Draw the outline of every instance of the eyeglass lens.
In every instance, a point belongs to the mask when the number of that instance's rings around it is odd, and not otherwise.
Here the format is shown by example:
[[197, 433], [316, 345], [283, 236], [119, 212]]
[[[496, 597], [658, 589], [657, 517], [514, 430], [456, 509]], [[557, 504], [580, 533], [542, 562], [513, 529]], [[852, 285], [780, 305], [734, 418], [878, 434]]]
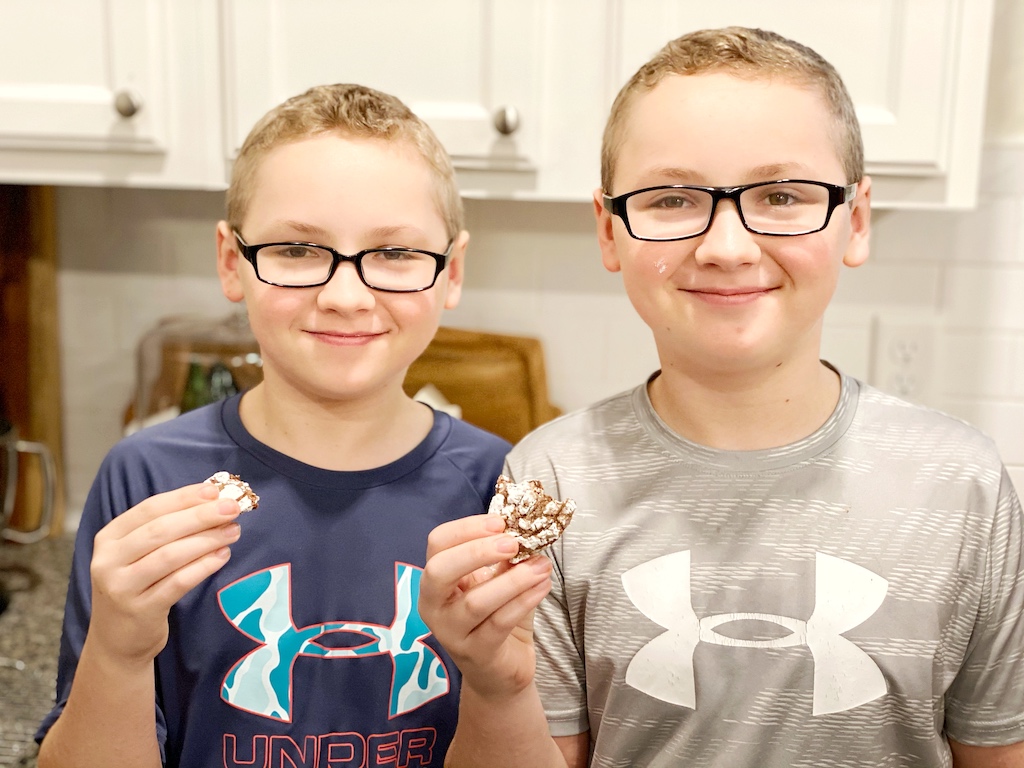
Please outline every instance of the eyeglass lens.
[[[828, 220], [830, 205], [828, 189], [814, 184], [795, 182], [780, 182], [752, 187], [740, 193], [738, 204], [748, 228], [768, 234], [790, 234], [818, 230]], [[713, 212], [713, 195], [700, 189], [659, 188], [630, 196], [626, 201], [626, 211], [631, 229], [635, 236], [656, 239], [679, 238], [700, 233], [708, 226]]]
[[[300, 244], [283, 244], [260, 247], [256, 255], [258, 273], [263, 280], [279, 285], [296, 287], [322, 284], [327, 280], [334, 262], [333, 254], [328, 249]], [[359, 265], [364, 282], [371, 287], [387, 290], [411, 291], [424, 289], [430, 286], [435, 278], [437, 263], [431, 255], [414, 251], [394, 249], [368, 252], [361, 257]]]

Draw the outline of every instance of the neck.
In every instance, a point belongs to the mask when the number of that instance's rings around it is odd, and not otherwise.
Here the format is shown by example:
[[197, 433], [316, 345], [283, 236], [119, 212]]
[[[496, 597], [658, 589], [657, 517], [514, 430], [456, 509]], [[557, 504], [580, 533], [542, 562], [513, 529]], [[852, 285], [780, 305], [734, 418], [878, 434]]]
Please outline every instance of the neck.
[[647, 387], [656, 412], [671, 429], [690, 441], [712, 448], [727, 450], [758, 450], [791, 444], [810, 435], [825, 423], [836, 407], [840, 392], [840, 380], [836, 373], [816, 359], [812, 361], [783, 363], [767, 371], [748, 372], [744, 374], [689, 370], [666, 367]]
[[399, 386], [357, 400], [343, 401], [296, 397], [271, 376], [242, 396], [240, 417], [247, 430], [260, 442], [301, 462], [320, 468], [338, 471], [357, 471], [383, 466], [404, 456], [424, 439], [433, 425], [433, 414], [428, 407], [409, 398]]

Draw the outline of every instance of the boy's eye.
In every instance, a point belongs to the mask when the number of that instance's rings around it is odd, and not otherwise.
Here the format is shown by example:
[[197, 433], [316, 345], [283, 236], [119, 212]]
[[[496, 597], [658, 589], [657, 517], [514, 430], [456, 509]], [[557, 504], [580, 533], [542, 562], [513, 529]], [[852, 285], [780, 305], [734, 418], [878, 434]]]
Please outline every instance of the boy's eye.
[[322, 258], [327, 252], [323, 250], [300, 244], [284, 244], [277, 246], [272, 246], [264, 249], [267, 253], [267, 255], [283, 259], [293, 260]]
[[697, 193], [678, 190], [673, 190], [660, 193], [655, 193], [649, 196], [639, 195], [637, 202], [641, 208], [649, 210], [677, 210], [689, 208], [700, 204], [696, 197]]
[[785, 186], [778, 186], [756, 187], [744, 195], [756, 193], [756, 204], [768, 207], [785, 207], [797, 205], [815, 203], [821, 195], [820, 187], [797, 184], [790, 184]]
[[685, 198], [678, 196], [674, 196], [670, 197], [666, 196], [661, 198], [654, 203], [657, 207], [666, 208], [678, 208], [686, 206], [688, 202]]
[[796, 198], [792, 195], [786, 192], [778, 191], [773, 191], [765, 196], [765, 202], [771, 206], [779, 206], [788, 205], [796, 202]]
[[397, 249], [389, 250], [376, 251], [371, 256], [378, 261], [400, 261], [412, 258], [418, 255], [408, 251]]

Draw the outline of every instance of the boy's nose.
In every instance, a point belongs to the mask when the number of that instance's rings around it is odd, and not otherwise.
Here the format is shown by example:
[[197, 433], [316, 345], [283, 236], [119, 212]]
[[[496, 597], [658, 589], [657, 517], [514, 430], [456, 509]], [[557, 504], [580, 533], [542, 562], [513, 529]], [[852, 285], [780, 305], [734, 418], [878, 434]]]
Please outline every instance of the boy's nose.
[[341, 263], [329, 281], [319, 289], [317, 300], [320, 307], [333, 309], [337, 311], [354, 311], [372, 308], [375, 302], [375, 298], [371, 289], [363, 283], [358, 274], [353, 263]]
[[718, 204], [707, 232], [699, 238], [699, 242], [695, 254], [698, 264], [716, 264], [726, 269], [755, 263], [760, 259], [761, 249], [753, 234], [746, 229], [740, 217], [738, 209], [732, 200], [721, 200]]

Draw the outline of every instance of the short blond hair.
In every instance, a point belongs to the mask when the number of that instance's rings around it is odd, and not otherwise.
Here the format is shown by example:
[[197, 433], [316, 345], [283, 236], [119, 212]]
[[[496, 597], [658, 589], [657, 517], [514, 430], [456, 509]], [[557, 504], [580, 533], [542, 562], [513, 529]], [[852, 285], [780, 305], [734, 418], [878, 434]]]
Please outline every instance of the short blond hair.
[[603, 190], [611, 195], [616, 159], [623, 141], [628, 114], [637, 95], [648, 92], [668, 75], [693, 75], [719, 71], [750, 77], [781, 77], [795, 83], [819, 88], [834, 119], [832, 130], [838, 154], [848, 183], [860, 181], [864, 174], [864, 155], [860, 127], [852, 100], [839, 74], [827, 60], [810, 48], [770, 31], [733, 26], [725, 28], [695, 31], [671, 41], [637, 71], [619, 92], [613, 104], [603, 136], [601, 160], [601, 178]]
[[381, 139], [392, 142], [408, 142], [427, 163], [435, 179], [436, 204], [444, 220], [448, 236], [454, 239], [464, 228], [464, 212], [450, 157], [430, 127], [418, 117], [398, 98], [365, 86], [353, 84], [334, 84], [314, 87], [285, 101], [265, 114], [250, 131], [233, 165], [230, 184], [226, 194], [227, 221], [234, 228], [240, 228], [253, 195], [257, 172], [262, 159], [273, 149], [284, 144], [320, 135], [335, 133], [345, 137]]

